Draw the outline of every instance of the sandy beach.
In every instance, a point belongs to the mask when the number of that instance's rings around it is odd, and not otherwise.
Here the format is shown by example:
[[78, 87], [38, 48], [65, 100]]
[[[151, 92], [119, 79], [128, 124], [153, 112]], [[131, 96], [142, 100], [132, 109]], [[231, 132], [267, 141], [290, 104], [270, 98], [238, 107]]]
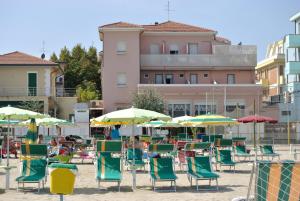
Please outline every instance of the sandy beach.
[[[98, 189], [96, 180], [95, 179], [95, 168], [92, 163], [82, 164], [76, 159], [72, 161], [78, 165], [79, 173], [76, 178], [74, 194], [65, 196], [65, 200], [104, 200], [115, 201], [124, 200], [137, 201], [156, 200], [163, 201], [167, 200], [182, 201], [218, 201], [231, 200], [236, 197], [246, 196], [251, 172], [251, 163], [247, 162], [241, 162], [236, 165], [236, 172], [230, 171], [229, 172], [225, 166], [223, 172], [217, 172], [220, 174], [219, 185], [219, 190], [217, 191], [208, 186], [208, 181], [199, 181], [200, 188], [209, 188], [210, 190], [203, 189], [197, 192], [195, 186], [191, 187], [190, 186], [185, 172], [181, 171], [176, 164], [176, 173], [178, 177], [177, 182], [177, 192], [153, 192], [151, 188], [151, 183], [149, 179], [149, 172], [138, 172], [137, 177], [137, 190], [133, 192], [131, 188], [132, 177], [130, 172], [124, 169], [123, 178], [121, 185], [121, 192], [119, 192], [116, 183], [101, 183], [101, 189]], [[0, 200], [6, 201], [21, 200], [59, 200], [59, 196], [50, 194], [49, 187], [50, 183], [49, 178], [43, 190], [42, 188], [39, 194], [36, 189], [29, 189], [24, 192], [22, 190], [18, 192], [16, 190], [17, 184], [14, 179], [19, 175], [19, 169], [15, 169], [11, 171], [11, 178], [10, 185], [11, 189], [0, 195]], [[293, 156], [289, 152], [288, 146], [278, 146], [277, 150], [281, 155], [281, 159], [293, 159]], [[5, 177], [4, 170], [0, 170], [0, 188], [5, 188]], [[20, 159], [11, 159], [11, 164], [19, 166]], [[159, 182], [158, 185], [167, 187], [171, 184], [167, 182]], [[26, 184], [25, 187], [32, 187], [36, 188], [38, 184]], [[213, 186], [216, 183], [212, 182]]]

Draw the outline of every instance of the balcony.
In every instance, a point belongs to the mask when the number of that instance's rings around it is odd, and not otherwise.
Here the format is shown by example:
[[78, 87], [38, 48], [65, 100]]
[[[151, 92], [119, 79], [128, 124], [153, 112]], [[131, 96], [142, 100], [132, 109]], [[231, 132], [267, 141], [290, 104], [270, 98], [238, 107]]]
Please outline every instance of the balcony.
[[[52, 89], [48, 88], [26, 88], [6, 87], [0, 87], [0, 97], [31, 97], [44, 96], [48, 97], [53, 95], [51, 93]], [[59, 97], [75, 97], [76, 95], [76, 89], [74, 88], [56, 88], [56, 96]]]
[[286, 36], [285, 39], [285, 44], [286, 48], [295, 48], [300, 47], [300, 34], [290, 34]]
[[300, 61], [288, 61], [285, 66], [285, 74], [300, 74]]

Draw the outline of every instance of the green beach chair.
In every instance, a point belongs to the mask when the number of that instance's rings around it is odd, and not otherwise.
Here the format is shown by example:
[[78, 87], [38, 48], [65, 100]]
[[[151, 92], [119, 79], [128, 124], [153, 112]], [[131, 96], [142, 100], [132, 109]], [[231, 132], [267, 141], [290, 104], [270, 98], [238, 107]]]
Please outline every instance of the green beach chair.
[[24, 189], [24, 184], [27, 183], [38, 183], [38, 193], [40, 190], [40, 183], [42, 183], [44, 189], [44, 185], [46, 178], [46, 173], [47, 161], [44, 159], [27, 159], [29, 160], [24, 160], [22, 161], [22, 165], [21, 176], [17, 177], [16, 180], [18, 184], [17, 189], [18, 192], [19, 188], [19, 184], [22, 183], [23, 185], [23, 191]]
[[120, 191], [120, 184], [122, 179], [121, 168], [121, 159], [119, 158], [115, 158], [110, 156], [110, 153], [108, 154], [104, 152], [106, 154], [100, 153], [100, 157], [97, 160], [97, 170], [96, 179], [98, 182], [98, 188], [100, 188], [100, 182], [117, 182], [118, 186], [118, 190]]
[[[231, 167], [233, 167], [234, 168], [234, 172], [235, 172], [235, 167], [236, 163], [232, 160], [231, 151], [232, 150], [221, 150], [215, 149], [215, 153], [216, 163], [217, 164], [219, 164], [220, 168], [220, 171], [222, 171], [221, 167], [224, 166], [229, 166], [231, 171]], [[216, 169], [217, 169], [217, 165], [216, 165]]]
[[272, 160], [276, 157], [278, 157], [279, 161], [280, 159], [280, 155], [277, 153], [275, 153], [272, 145], [262, 145], [261, 147], [260, 145], [261, 156], [262, 160], [265, 156], [266, 157], [269, 159], [271, 156]]
[[254, 156], [248, 153], [245, 145], [237, 145], [239, 146], [235, 146], [234, 149], [235, 151], [234, 156], [238, 158], [239, 161], [241, 156], [242, 157], [245, 159], [248, 158], [250, 161], [251, 156]]
[[[145, 170], [145, 162], [143, 160], [143, 151], [141, 149], [135, 148], [134, 152], [135, 154], [135, 166], [144, 168], [144, 172]], [[133, 160], [134, 156], [133, 152], [133, 148], [128, 148], [127, 151], [126, 163], [128, 164], [127, 168], [132, 165]]]
[[218, 181], [219, 175], [213, 172], [211, 166], [210, 157], [208, 156], [199, 156], [197, 157], [187, 157], [188, 170], [187, 173], [188, 179], [190, 183], [191, 187], [192, 185], [192, 179], [195, 179], [196, 183], [196, 187], [197, 191], [199, 190], [198, 181], [199, 180], [209, 180], [209, 183], [210, 185], [212, 180], [216, 180], [217, 189], [218, 191]]
[[[165, 158], [150, 158], [150, 177], [152, 184], [153, 191], [155, 191], [157, 190], [156, 185], [155, 187], [156, 182], [170, 181], [171, 183], [171, 189], [173, 186], [173, 190], [170, 191], [176, 191], [176, 181], [177, 177], [174, 172], [173, 169], [173, 159], [169, 157]], [[173, 181], [174, 183], [174, 188], [173, 185]]]
[[269, 200], [276, 201], [300, 201], [300, 163], [292, 161], [282, 161], [278, 163], [267, 161], [258, 161], [257, 167], [257, 171], [255, 187], [256, 188], [254, 197], [256, 201], [265, 201]]
[[151, 139], [151, 143], [158, 143], [162, 141], [163, 141], [164, 137], [152, 137]]

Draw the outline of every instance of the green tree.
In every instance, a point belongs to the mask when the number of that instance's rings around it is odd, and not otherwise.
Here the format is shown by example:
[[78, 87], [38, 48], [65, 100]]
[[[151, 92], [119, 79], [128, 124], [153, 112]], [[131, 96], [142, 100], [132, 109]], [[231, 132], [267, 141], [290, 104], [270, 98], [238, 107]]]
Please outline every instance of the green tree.
[[150, 89], [149, 90], [145, 90], [141, 93], [135, 93], [133, 99], [133, 106], [137, 108], [150, 110], [162, 113], [164, 113], [164, 106], [165, 104], [163, 98], [157, 93], [154, 90]]
[[97, 89], [96, 88], [95, 83], [87, 81], [84, 81], [78, 88], [77, 86], [76, 92], [78, 99], [79, 102], [86, 102], [90, 100], [98, 99], [99, 98], [98, 95], [99, 93]]
[[[76, 88], [80, 93], [87, 94], [84, 92], [88, 92], [88, 97], [94, 97], [101, 98], [101, 90], [100, 67], [100, 62], [97, 55], [97, 49], [94, 47], [89, 47], [87, 51], [81, 44], [77, 44], [77, 45], [73, 47], [71, 51], [70, 51], [65, 47], [61, 49], [59, 57], [59, 62], [64, 62], [64, 88]], [[78, 98], [81, 100], [85, 100], [85, 98]], [[91, 95], [97, 93], [97, 96]], [[53, 56], [53, 60], [55, 60], [55, 56]]]
[[59, 60], [56, 54], [54, 53], [52, 53], [51, 57], [50, 55], [50, 60], [54, 62], [58, 62]]

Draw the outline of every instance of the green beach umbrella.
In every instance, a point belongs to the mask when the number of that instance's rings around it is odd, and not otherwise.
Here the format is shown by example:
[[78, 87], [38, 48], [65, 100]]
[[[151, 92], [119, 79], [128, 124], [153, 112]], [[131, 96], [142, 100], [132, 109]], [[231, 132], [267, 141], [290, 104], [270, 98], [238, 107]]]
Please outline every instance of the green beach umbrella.
[[[38, 126], [54, 126], [58, 125], [63, 126], [63, 125], [70, 126], [74, 126], [74, 124], [73, 123], [66, 120], [56, 118], [52, 117], [49, 117], [45, 118], [39, 118], [35, 119], [37, 127]], [[18, 124], [20, 125], [29, 125], [31, 122], [31, 120], [26, 120], [28, 121], [24, 121], [20, 123]]]
[[38, 135], [37, 130], [37, 126], [34, 118], [33, 117], [30, 121], [30, 124], [28, 125], [28, 129], [25, 139], [25, 143], [31, 144], [35, 144], [37, 143]]
[[[47, 115], [43, 114], [27, 110], [9, 106], [5, 106], [7, 107], [1, 107], [0, 110], [0, 119], [3, 120], [7, 120], [8, 122], [8, 128], [10, 128], [12, 124], [11, 121], [14, 120], [26, 120], [30, 118], [37, 118], [50, 117]], [[6, 177], [6, 189], [9, 189], [9, 178], [10, 174], [9, 157], [7, 157], [7, 163], [6, 172], [7, 170]], [[9, 153], [9, 134], [8, 132], [7, 143], [7, 153]], [[10, 131], [11, 133], [11, 128]]]
[[19, 121], [13, 120], [7, 121], [9, 120], [0, 120], [0, 126], [5, 127], [7, 127], [10, 123], [10, 125], [13, 124], [14, 124], [14, 125], [19, 123]]
[[212, 126], [230, 125], [235, 125], [239, 123], [234, 119], [220, 115], [198, 115], [200, 116], [193, 117], [187, 120], [186, 120], [179, 122], [183, 125], [194, 126], [207, 126], [214, 125]]
[[[160, 113], [148, 110], [131, 107], [131, 108], [116, 111], [108, 113], [92, 120], [91, 123], [93, 125], [133, 125], [132, 128], [132, 136], [134, 136], [134, 125], [143, 123], [154, 119], [159, 120], [167, 121], [171, 120], [171, 117]], [[132, 175], [133, 177], [132, 188], [136, 190], [136, 176], [135, 161], [135, 157], [133, 157], [133, 164], [132, 162], [133, 168]], [[133, 140], [133, 155], [135, 155], [134, 141], [134, 137]]]
[[183, 126], [178, 123], [177, 123], [170, 121], [166, 121], [158, 120], [156, 121], [152, 121], [146, 122], [142, 124], [138, 125], [144, 127], [152, 127], [156, 128], [161, 127], [179, 127]]

